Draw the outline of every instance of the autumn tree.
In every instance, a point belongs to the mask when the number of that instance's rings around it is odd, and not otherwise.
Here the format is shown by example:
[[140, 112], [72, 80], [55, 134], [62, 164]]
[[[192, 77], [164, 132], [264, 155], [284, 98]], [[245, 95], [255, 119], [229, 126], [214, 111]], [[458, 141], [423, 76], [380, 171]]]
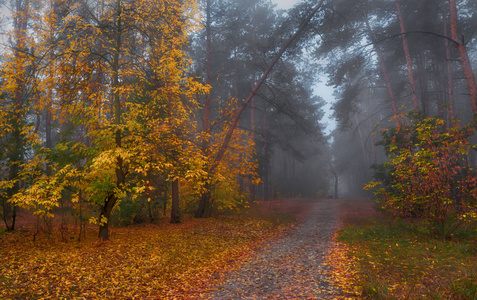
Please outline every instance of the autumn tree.
[[418, 115], [409, 115], [410, 123], [401, 122], [397, 128], [383, 131], [383, 142], [389, 161], [384, 163], [379, 167], [378, 180], [368, 183], [367, 188], [374, 188], [382, 208], [398, 216], [415, 217], [422, 218], [428, 222], [431, 228], [444, 235], [450, 234], [459, 226], [466, 222], [473, 222], [477, 217], [477, 207], [475, 200], [477, 189], [477, 184], [474, 167], [469, 164], [466, 158], [472, 146], [467, 139], [475, 132], [471, 126], [460, 127], [459, 125], [447, 126], [445, 120], [437, 118], [424, 118]]
[[[43, 51], [44, 66], [54, 66], [55, 70], [45, 67], [45, 73], [38, 79], [52, 89], [44, 99], [56, 119], [78, 132], [84, 137], [56, 144], [53, 153], [70, 153], [62, 163], [51, 164], [52, 174], [38, 177], [20, 193], [12, 197], [11, 201], [26, 208], [48, 199], [49, 203], [48, 210], [56, 206], [65, 188], [73, 190], [72, 201], [76, 203], [85, 199], [99, 208], [100, 213], [96, 221], [100, 226], [99, 237], [104, 240], [108, 239], [112, 211], [123, 199], [143, 197], [147, 191], [154, 188], [145, 179], [148, 172], [171, 174], [169, 180], [173, 181], [184, 174], [173, 170], [185, 167], [180, 163], [182, 155], [189, 155], [180, 150], [187, 149], [184, 132], [193, 132], [178, 124], [190, 124], [190, 107], [195, 105], [191, 99], [204, 91], [203, 87], [187, 76], [188, 61], [182, 48], [187, 43], [187, 35], [193, 28], [194, 2], [134, 1], [111, 1], [71, 3], [58, 1], [43, 13], [45, 23], [55, 24], [55, 40], [49, 39], [48, 34], [40, 31], [49, 27], [38, 28], [39, 46]], [[55, 158], [38, 152], [37, 158], [51, 159]], [[151, 141], [152, 135], [160, 137]]]
[[13, 10], [10, 46], [5, 53], [5, 60], [1, 67], [2, 81], [0, 87], [0, 94], [2, 112], [0, 122], [1, 130], [0, 137], [1, 141], [0, 157], [2, 166], [2, 179], [0, 183], [0, 197], [2, 205], [3, 220], [8, 231], [14, 230], [16, 218], [16, 205], [8, 203], [8, 199], [18, 192], [28, 170], [24, 170], [27, 152], [34, 143], [35, 138], [27, 120], [28, 110], [28, 99], [30, 94], [34, 68], [33, 53], [34, 49], [33, 42], [28, 33], [31, 12], [30, 1], [25, 0], [12, 1]]

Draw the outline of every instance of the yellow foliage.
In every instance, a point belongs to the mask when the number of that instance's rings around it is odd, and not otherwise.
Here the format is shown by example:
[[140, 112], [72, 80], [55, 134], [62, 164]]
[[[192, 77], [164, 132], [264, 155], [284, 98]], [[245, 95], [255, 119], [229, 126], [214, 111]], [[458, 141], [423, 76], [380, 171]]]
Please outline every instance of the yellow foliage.
[[48, 239], [40, 235], [35, 243], [21, 234], [14, 234], [2, 236], [0, 271], [0, 298], [5, 299], [57, 298], [62, 299], [88, 298], [115, 299], [177, 299], [198, 298], [223, 277], [226, 271], [236, 268], [240, 262], [251, 256], [255, 249], [263, 245], [264, 241], [276, 237], [284, 227], [269, 221], [243, 217], [200, 220], [191, 220], [183, 224], [166, 224], [119, 228], [114, 231], [114, 241], [98, 244], [96, 235], [88, 228], [86, 238], [81, 242], [60, 242], [55, 235]]

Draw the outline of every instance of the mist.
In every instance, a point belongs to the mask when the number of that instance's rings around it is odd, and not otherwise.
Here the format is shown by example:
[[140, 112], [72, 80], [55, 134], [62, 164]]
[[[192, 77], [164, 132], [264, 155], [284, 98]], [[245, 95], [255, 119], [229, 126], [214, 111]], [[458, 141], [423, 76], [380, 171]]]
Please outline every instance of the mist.
[[356, 299], [476, 299], [477, 181], [477, 105], [476, 62], [477, 0], [49, 0], [0, 0], [0, 298], [11, 299]]
[[[332, 1], [206, 0], [174, 6], [175, 14], [160, 13], [159, 2], [141, 12], [132, 1], [116, 2], [133, 12], [142, 15], [137, 18], [108, 2], [103, 6], [85, 2], [71, 8], [65, 3], [5, 3], [1, 11], [12, 11], [12, 16], [5, 15], [1, 24], [10, 37], [2, 62], [2, 157], [2, 179], [9, 183], [3, 202], [21, 191], [27, 194], [42, 186], [36, 173], [18, 176], [33, 163], [48, 178], [71, 168], [89, 178], [88, 201], [97, 197], [108, 215], [119, 200], [119, 194], [106, 192], [107, 187], [141, 199], [155, 199], [157, 207], [167, 208], [169, 196], [174, 214], [185, 208], [199, 217], [223, 210], [241, 207], [244, 203], [283, 197], [350, 197], [371, 196], [371, 191], [363, 190], [367, 183], [382, 175], [392, 157], [386, 135], [391, 135], [403, 125], [433, 117], [444, 128], [469, 124], [477, 110], [474, 72], [476, 56], [474, 30], [476, 26], [475, 1], [463, 1], [453, 10], [453, 1]], [[90, 172], [90, 162], [102, 170], [106, 161], [111, 163], [108, 176]], [[119, 148], [125, 151], [118, 160], [112, 156]], [[467, 160], [475, 165], [475, 155], [471, 151]], [[62, 191], [69, 184], [56, 186]], [[148, 16], [148, 9], [158, 12]], [[180, 189], [186, 202], [181, 202]], [[96, 186], [95, 179], [105, 185]]]

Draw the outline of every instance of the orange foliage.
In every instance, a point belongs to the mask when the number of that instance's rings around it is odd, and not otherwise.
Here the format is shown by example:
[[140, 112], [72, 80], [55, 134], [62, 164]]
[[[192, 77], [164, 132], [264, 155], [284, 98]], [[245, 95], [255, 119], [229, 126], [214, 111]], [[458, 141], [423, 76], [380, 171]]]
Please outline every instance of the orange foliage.
[[242, 259], [251, 253], [266, 240], [278, 235], [285, 227], [260, 219], [245, 217], [217, 218], [188, 220], [185, 224], [174, 225], [168, 224], [141, 226], [114, 229], [111, 235], [113, 241], [99, 242], [92, 230], [88, 231], [87, 238], [80, 242], [62, 242], [55, 236], [43, 236], [36, 242], [32, 241], [31, 234], [24, 232], [0, 235], [0, 298], [5, 299], [18, 298], [55, 298], [152, 299], [162, 298], [171, 299], [198, 298], [228, 270], [235, 268]]

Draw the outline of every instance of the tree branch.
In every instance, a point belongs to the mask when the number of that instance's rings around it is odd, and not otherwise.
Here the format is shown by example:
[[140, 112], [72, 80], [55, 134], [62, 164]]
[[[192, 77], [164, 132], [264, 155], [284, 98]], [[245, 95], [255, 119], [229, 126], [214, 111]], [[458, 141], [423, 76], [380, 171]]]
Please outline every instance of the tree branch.
[[459, 41], [457, 41], [447, 36], [438, 33], [427, 31], [421, 31], [417, 30], [419, 31], [407, 31], [402, 33], [398, 33], [379, 40], [378, 39], [374, 44], [373, 42], [365, 45], [363, 46], [366, 47], [376, 44], [375, 43], [378, 44], [387, 40], [397, 38], [395, 37], [400, 37], [403, 35], [418, 34], [422, 34], [434, 36], [445, 39], [451, 42], [455, 45], [457, 46], [463, 44]]

